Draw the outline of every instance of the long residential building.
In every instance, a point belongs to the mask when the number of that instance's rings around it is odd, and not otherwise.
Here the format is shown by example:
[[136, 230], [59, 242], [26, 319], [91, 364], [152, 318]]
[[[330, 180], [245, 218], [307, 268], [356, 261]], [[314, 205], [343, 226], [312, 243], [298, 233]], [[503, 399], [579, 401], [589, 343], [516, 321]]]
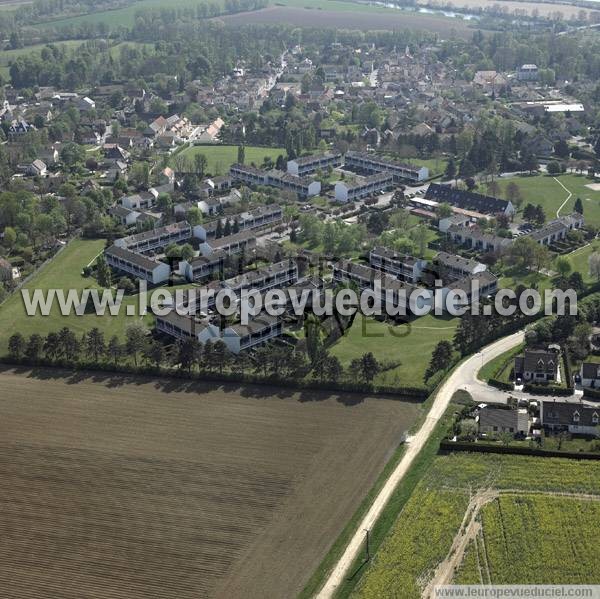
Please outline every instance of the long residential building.
[[348, 151], [345, 156], [345, 167], [370, 174], [387, 173], [392, 173], [395, 182], [406, 181], [417, 182], [426, 181], [429, 177], [429, 172], [427, 167], [410, 165], [401, 163], [370, 153], [354, 151]]
[[402, 254], [383, 246], [379, 246], [372, 249], [369, 255], [369, 259], [371, 267], [396, 277], [401, 280], [415, 285], [421, 277], [423, 271], [428, 261]]
[[374, 291], [376, 282], [380, 289], [379, 298], [384, 306], [391, 305], [399, 309], [401, 315], [409, 314], [410, 309], [409, 299], [412, 293], [419, 290], [425, 295], [419, 299], [419, 307], [432, 304], [433, 294], [425, 289], [419, 289], [414, 285], [407, 283], [373, 268], [346, 260], [341, 260], [333, 265], [333, 280], [339, 283], [354, 283], [362, 290], [369, 289]]
[[302, 177], [316, 172], [320, 170], [323, 171], [329, 168], [335, 168], [343, 165], [343, 155], [340, 153], [325, 153], [325, 154], [305, 156], [300, 157], [287, 161], [287, 173]]
[[250, 229], [238, 233], [218, 238], [208, 239], [202, 242], [199, 247], [200, 253], [204, 256], [209, 256], [217, 252], [221, 251], [227, 254], [234, 254], [242, 252], [256, 245], [256, 238]]
[[447, 230], [448, 235], [456, 245], [464, 245], [471, 249], [486, 252], [501, 252], [507, 250], [512, 245], [513, 241], [512, 237], [507, 238], [483, 231], [477, 227], [450, 225]]
[[190, 338], [195, 338], [201, 343], [214, 342], [220, 339], [220, 332], [218, 327], [210, 323], [205, 320], [201, 320], [193, 316], [181, 315], [173, 310], [167, 314], [162, 316], [156, 315], [155, 326], [156, 330], [171, 336], [177, 339], [184, 340]]
[[182, 221], [140, 233], [115, 240], [115, 245], [139, 253], [145, 253], [153, 251], [173, 243], [180, 243], [188, 241], [193, 237], [198, 237], [200, 233], [199, 226], [193, 227], [186, 221]]
[[109, 266], [134, 276], [138, 279], [142, 279], [147, 281], [152, 284], [158, 284], [168, 280], [171, 272], [170, 266], [162, 262], [155, 260], [124, 247], [113, 245], [105, 250], [104, 254], [106, 261]]
[[266, 184], [289, 192], [297, 194], [299, 198], [304, 198], [316, 196], [321, 192], [321, 182], [304, 176], [298, 176], [274, 169], [267, 172]]
[[584, 224], [584, 217], [576, 212], [570, 215], [560, 217], [547, 223], [540, 228], [531, 232], [530, 235], [534, 240], [543, 245], [550, 245], [555, 242], [565, 239], [569, 231], [576, 230], [582, 228]]
[[200, 255], [188, 261], [181, 261], [179, 267], [180, 273], [183, 274], [188, 281], [193, 282], [201, 281], [219, 274], [223, 272], [225, 260], [228, 254], [222, 250], [218, 250], [207, 256]]
[[486, 265], [478, 262], [474, 260], [445, 252], [439, 252], [434, 259], [434, 266], [440, 271], [440, 275], [455, 279], [462, 279], [469, 276], [474, 275], [479, 272], [483, 272], [487, 269]]
[[230, 167], [230, 175], [234, 181], [244, 183], [248, 185], [267, 185], [295, 193], [302, 198], [310, 197], [318, 195], [321, 190], [321, 186], [320, 182], [306, 177], [295, 175], [274, 169], [267, 171], [262, 170], [252, 166], [240, 164], [235, 164]]
[[223, 282], [223, 286], [231, 289], [239, 295], [243, 289], [254, 289], [262, 292], [270, 289], [287, 287], [297, 282], [298, 278], [298, 270], [297, 263], [293, 260], [289, 259], [274, 263], [268, 266], [249, 271], [227, 280]]
[[431, 183], [428, 187], [425, 195], [425, 199], [435, 201], [439, 203], [446, 203], [454, 207], [486, 215], [504, 214], [510, 216], [515, 215], [515, 209], [513, 205], [510, 201], [463, 190], [457, 189], [449, 185]]
[[252, 319], [246, 325], [240, 324], [236, 324], [226, 328], [223, 332], [222, 338], [230, 351], [236, 355], [243, 351], [264, 343], [279, 336], [283, 333], [283, 324], [280, 318], [266, 314], [260, 314]]
[[221, 231], [224, 227], [227, 220], [231, 224], [237, 221], [238, 231], [254, 229], [275, 224], [281, 222], [283, 215], [283, 211], [280, 205], [273, 204], [262, 206], [234, 215], [206, 222], [196, 227], [200, 241], [204, 241], [215, 237], [217, 232], [219, 221], [221, 224]]
[[382, 173], [366, 177], [360, 181], [353, 183], [349, 183], [345, 181], [338, 181], [335, 185], [335, 197], [336, 201], [343, 202], [353, 201], [365, 198], [386, 190], [393, 186], [394, 179], [392, 173]]

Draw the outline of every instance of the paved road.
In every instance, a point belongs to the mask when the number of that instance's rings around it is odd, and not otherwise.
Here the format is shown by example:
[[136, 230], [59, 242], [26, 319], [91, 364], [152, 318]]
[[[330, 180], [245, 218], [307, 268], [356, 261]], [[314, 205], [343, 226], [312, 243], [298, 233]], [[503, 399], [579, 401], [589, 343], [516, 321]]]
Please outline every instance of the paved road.
[[[455, 391], [459, 389], [470, 389], [475, 393], [474, 398], [479, 401], [479, 390], [492, 389], [477, 380], [476, 375], [482, 364], [496, 357], [523, 342], [525, 332], [521, 331], [494, 342], [469, 358], [457, 367], [438, 391], [427, 417], [418, 432], [410, 440], [403, 457], [386, 482], [358, 527], [342, 556], [330, 574], [322, 589], [317, 595], [318, 599], [330, 599], [347, 575], [350, 567], [356, 558], [364, 549], [365, 530], [372, 529], [387, 503], [434, 429], [438, 421], [445, 412]], [[493, 390], [498, 402], [499, 390]]]

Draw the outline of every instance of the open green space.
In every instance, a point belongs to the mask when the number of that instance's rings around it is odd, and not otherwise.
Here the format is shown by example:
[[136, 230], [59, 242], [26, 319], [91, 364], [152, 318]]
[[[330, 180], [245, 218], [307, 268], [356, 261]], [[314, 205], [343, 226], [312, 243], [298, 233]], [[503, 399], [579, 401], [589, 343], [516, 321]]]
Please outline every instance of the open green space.
[[[222, 175], [227, 174], [231, 165], [237, 162], [238, 146], [230, 145], [215, 145], [190, 146], [180, 153], [190, 160], [192, 160], [196, 154], [205, 154], [207, 161], [207, 171], [213, 175]], [[269, 148], [253, 146], [245, 146], [245, 164], [249, 165], [253, 163], [260, 167], [267, 156], [275, 162], [279, 155], [287, 156], [284, 148]]]
[[477, 375], [480, 380], [486, 381], [492, 377], [505, 382], [510, 382], [509, 378], [512, 367], [514, 363], [514, 358], [520, 354], [523, 350], [523, 344], [522, 344], [501, 354], [492, 360], [484, 364], [478, 372]]
[[452, 340], [459, 318], [436, 317], [430, 314], [415, 320], [408, 324], [394, 325], [358, 315], [350, 329], [331, 349], [331, 354], [339, 358], [345, 368], [353, 359], [361, 357], [364, 353], [371, 352], [380, 363], [387, 364], [393, 367], [378, 374], [375, 380], [377, 384], [419, 386], [423, 385], [425, 371], [428, 367], [433, 349], [440, 340]]
[[594, 183], [593, 180], [584, 175], [569, 174], [561, 175], [555, 178], [548, 175], [541, 174], [532, 176], [527, 175], [497, 179], [502, 193], [510, 182], [514, 182], [519, 186], [523, 199], [523, 206], [528, 203], [539, 204], [544, 208], [547, 220], [552, 220], [563, 203], [567, 198], [569, 194], [560, 184], [567, 188], [572, 195], [560, 211], [559, 215], [566, 215], [572, 212], [575, 201], [579, 196], [583, 200], [584, 216], [587, 223], [600, 226], [600, 193], [585, 186]]
[[[17, 290], [0, 308], [0, 355], [6, 352], [8, 338], [17, 331], [26, 337], [36, 333], [43, 335], [57, 331], [66, 325], [79, 335], [97, 326], [107, 336], [116, 335], [123, 338], [126, 325], [138, 318], [125, 316], [126, 305], [138, 303], [137, 296], [125, 297], [119, 316], [110, 316], [107, 311], [103, 317], [90, 312], [80, 316], [75, 315], [63, 316], [60, 312], [59, 304], [55, 301], [48, 316], [27, 316], [21, 292]], [[93, 261], [104, 248], [104, 240], [83, 240], [75, 239], [64, 250], [34, 276], [24, 288], [32, 291], [39, 289], [45, 292], [50, 289], [75, 290], [79, 292], [86, 288], [98, 288], [94, 279], [82, 277], [82, 269]]]
[[[353, 596], [368, 599], [372, 597], [420, 597], [439, 563], [448, 557], [455, 536], [461, 532], [461, 524], [469, 499], [479, 490], [492, 490], [501, 497], [483, 506], [483, 527], [485, 543], [494, 549], [488, 563], [491, 583], [508, 584], [543, 582], [566, 583], [584, 580], [589, 583], [598, 582], [600, 557], [593, 548], [600, 505], [592, 498], [584, 504], [576, 498], [556, 497], [555, 493], [581, 493], [600, 497], [600, 462], [585, 462], [568, 459], [461, 453], [436, 456], [400, 513], [389, 534], [363, 572]], [[457, 579], [461, 582], [480, 582], [472, 566], [477, 563], [473, 545], [464, 558], [465, 567], [459, 571]], [[486, 523], [500, 514], [505, 540], [492, 528], [486, 529]], [[518, 562], [527, 565], [511, 569], [507, 566]], [[495, 501], [502, 509], [506, 504], [507, 512], [495, 508]], [[579, 565], [573, 563], [582, 555]]]

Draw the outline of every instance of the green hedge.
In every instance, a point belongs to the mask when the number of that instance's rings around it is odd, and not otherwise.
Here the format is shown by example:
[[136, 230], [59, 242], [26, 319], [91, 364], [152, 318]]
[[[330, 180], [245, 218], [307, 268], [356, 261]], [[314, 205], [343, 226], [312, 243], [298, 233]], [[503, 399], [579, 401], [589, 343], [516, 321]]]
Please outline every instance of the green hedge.
[[499, 389], [508, 391], [512, 391], [514, 388], [513, 384], [502, 381], [494, 378], [490, 378], [487, 382], [489, 385], [495, 387]]
[[594, 388], [584, 388], [584, 392], [583, 393], [584, 397], [588, 397], [594, 399], [600, 399], [600, 389]]
[[523, 392], [541, 395], [570, 396], [574, 394], [574, 387], [560, 387], [553, 385], [538, 385], [531, 383], [526, 383], [523, 387]]

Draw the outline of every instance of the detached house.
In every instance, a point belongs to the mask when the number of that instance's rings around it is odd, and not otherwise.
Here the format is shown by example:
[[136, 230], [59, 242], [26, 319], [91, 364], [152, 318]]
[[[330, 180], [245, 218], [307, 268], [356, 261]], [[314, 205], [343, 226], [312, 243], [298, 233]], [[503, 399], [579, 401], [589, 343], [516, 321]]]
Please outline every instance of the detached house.
[[594, 388], [600, 388], [600, 363], [596, 363], [584, 362], [581, 366], [580, 372], [581, 380], [581, 384], [583, 387]]
[[550, 431], [555, 432], [566, 431], [573, 434], [593, 435], [598, 436], [598, 427], [600, 423], [600, 407], [582, 402], [578, 403], [563, 401], [542, 401], [540, 407], [540, 419], [543, 426]]
[[538, 349], [526, 349], [523, 356], [519, 356], [515, 358], [514, 373], [516, 378], [520, 378], [525, 381], [546, 382], [557, 381], [559, 378], [559, 369], [560, 351], [556, 349], [536, 350]]

